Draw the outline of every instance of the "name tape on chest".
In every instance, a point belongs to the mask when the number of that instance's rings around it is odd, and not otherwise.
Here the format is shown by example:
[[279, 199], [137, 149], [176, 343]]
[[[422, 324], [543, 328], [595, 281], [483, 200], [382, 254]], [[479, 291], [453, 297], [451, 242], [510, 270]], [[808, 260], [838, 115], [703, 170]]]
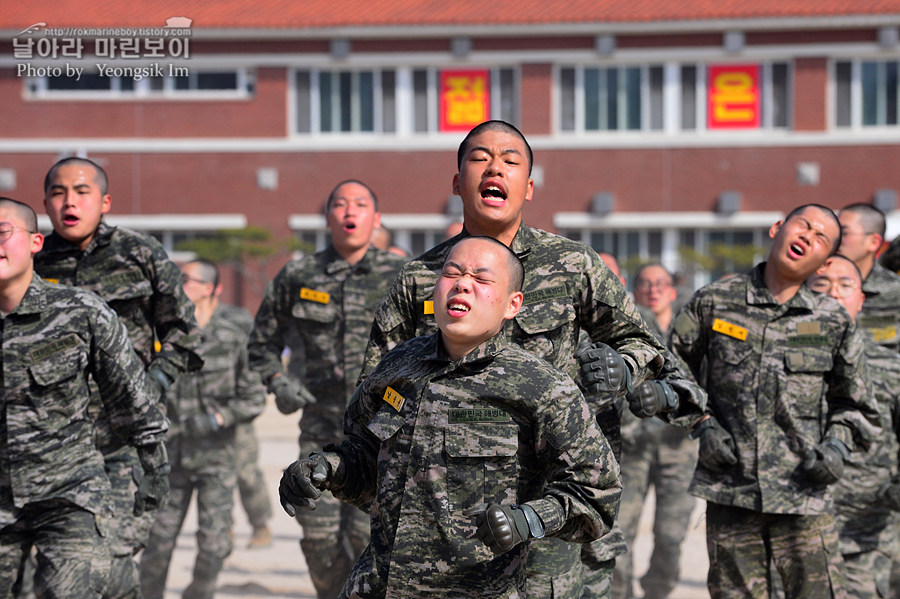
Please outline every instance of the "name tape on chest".
[[300, 291], [300, 299], [323, 304], [328, 304], [330, 301], [330, 293], [319, 291], [303, 287]]
[[32, 361], [37, 362], [42, 361], [60, 352], [70, 348], [78, 346], [79, 342], [78, 337], [73, 333], [62, 338], [46, 343], [40, 345], [29, 352]]
[[406, 399], [395, 390], [388, 386], [385, 391], [383, 398], [383, 400], [394, 408], [398, 412], [400, 412], [402, 406]]
[[712, 330], [737, 339], [741, 341], [745, 341], [748, 335], [748, 330], [739, 326], [717, 318], [713, 321]]
[[509, 422], [510, 418], [509, 414], [504, 410], [497, 408], [450, 408], [448, 415], [448, 422], [451, 424], [476, 423]]

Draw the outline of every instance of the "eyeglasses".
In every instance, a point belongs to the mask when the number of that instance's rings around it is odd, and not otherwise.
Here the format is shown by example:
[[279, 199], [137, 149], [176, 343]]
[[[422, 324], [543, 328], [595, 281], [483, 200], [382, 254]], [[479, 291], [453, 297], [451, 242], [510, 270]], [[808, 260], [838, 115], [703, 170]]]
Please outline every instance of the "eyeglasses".
[[8, 225], [9, 226], [0, 227], [0, 244], [6, 243], [11, 237], [15, 231], [24, 231], [30, 234], [36, 233], [36, 231], [32, 231], [26, 228], [16, 226]]
[[663, 281], [650, 281], [642, 280], [635, 282], [635, 289], [643, 291], [648, 291], [654, 288], [659, 291], [665, 290], [672, 286], [671, 282]]
[[183, 285], [189, 282], [195, 282], [201, 284], [212, 284], [211, 282], [196, 278], [182, 272], [181, 279]]
[[839, 297], [846, 297], [859, 287], [857, 283], [851, 279], [843, 278], [834, 281], [821, 277], [812, 281], [808, 286], [811, 290], [818, 293], [829, 294], [832, 290], [836, 290]]

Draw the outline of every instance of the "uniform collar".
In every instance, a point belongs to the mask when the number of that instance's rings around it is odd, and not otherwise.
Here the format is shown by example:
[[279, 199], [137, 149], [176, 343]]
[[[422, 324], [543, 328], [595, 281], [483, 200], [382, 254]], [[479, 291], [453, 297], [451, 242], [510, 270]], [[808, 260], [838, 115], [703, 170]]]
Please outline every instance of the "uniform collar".
[[[83, 253], [90, 253], [98, 247], [108, 246], [116, 228], [105, 223], [102, 219], [93, 237]], [[81, 251], [79, 247], [67, 240], [54, 231], [46, 239], [42, 251], [49, 253], [74, 251]]]
[[433, 335], [429, 343], [426, 359], [447, 363], [455, 363], [456, 367], [470, 366], [475, 367], [492, 360], [511, 344], [509, 340], [504, 327], [498, 334], [479, 345], [459, 360], [455, 361], [448, 355], [443, 345], [440, 331]]
[[[746, 300], [749, 305], [782, 305], [773, 296], [765, 283], [764, 276], [764, 270], [767, 263], [763, 262], [758, 264], [751, 270], [747, 284]], [[801, 285], [797, 293], [787, 302], [783, 305], [787, 308], [794, 308], [812, 312], [816, 305], [815, 294], [804, 285]]]
[[347, 270], [351, 270], [355, 273], [367, 273], [371, 271], [371, 263], [374, 251], [371, 245], [361, 260], [356, 265], [351, 265], [342, 257], [337, 252], [332, 245], [323, 251], [322, 256], [325, 273], [330, 275]]

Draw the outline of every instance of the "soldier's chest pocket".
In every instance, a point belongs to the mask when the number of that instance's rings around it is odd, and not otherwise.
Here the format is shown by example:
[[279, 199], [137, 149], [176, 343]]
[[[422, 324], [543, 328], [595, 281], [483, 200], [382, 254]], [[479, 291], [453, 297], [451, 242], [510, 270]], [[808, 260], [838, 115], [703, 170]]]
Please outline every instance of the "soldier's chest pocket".
[[462, 510], [482, 503], [515, 501], [518, 484], [517, 475], [518, 428], [515, 423], [470, 423], [447, 426], [444, 430], [444, 452], [446, 461], [449, 507], [451, 511]]
[[552, 363], [556, 363], [552, 358], [559, 355], [572, 356], [575, 348], [572, 344], [570, 330], [574, 325], [576, 318], [575, 309], [567, 296], [559, 301], [546, 301], [525, 305], [515, 318], [515, 322], [519, 330], [516, 331], [517, 342], [528, 352], [548, 360]]
[[[406, 422], [404, 417], [392, 408], [388, 407], [384, 407], [377, 412], [375, 414], [367, 424], [366, 427], [380, 442], [382, 446], [393, 446], [396, 442], [396, 435]], [[352, 411], [356, 404], [352, 404], [349, 409]]]
[[791, 404], [798, 416], [818, 418], [821, 411], [822, 394], [827, 373], [833, 369], [833, 357], [829, 351], [812, 347], [803, 347], [786, 351], [784, 357], [786, 379], [785, 383], [786, 391], [785, 396], [791, 399]]
[[99, 288], [96, 292], [109, 302], [131, 302], [135, 303], [145, 301], [153, 295], [153, 287], [151, 281], [145, 278], [140, 270], [132, 269], [122, 273], [101, 279]]
[[756, 364], [753, 364], [755, 353], [753, 347], [746, 340], [742, 340], [719, 333], [714, 332], [710, 338], [708, 379], [712, 385], [724, 382], [731, 382], [746, 390], [750, 380], [756, 376]]
[[338, 307], [330, 301], [326, 303], [317, 302], [308, 300], [299, 300], [293, 305], [291, 310], [293, 318], [297, 320], [302, 321], [304, 325], [320, 328], [330, 328], [334, 327], [340, 318], [340, 312]]
[[27, 368], [32, 383], [30, 395], [39, 416], [49, 426], [55, 426], [54, 422], [74, 416], [78, 409], [86, 404], [89, 394], [84, 374], [87, 360], [80, 348], [75, 347], [54, 353], [47, 357], [33, 361]]

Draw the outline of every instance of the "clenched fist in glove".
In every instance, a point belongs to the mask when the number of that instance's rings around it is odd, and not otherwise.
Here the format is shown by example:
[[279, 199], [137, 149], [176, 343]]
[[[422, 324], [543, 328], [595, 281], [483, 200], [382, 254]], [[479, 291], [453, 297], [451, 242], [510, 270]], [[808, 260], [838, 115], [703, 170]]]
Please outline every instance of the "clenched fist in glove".
[[803, 468], [815, 484], [823, 486], [829, 485], [840, 479], [843, 474], [844, 462], [850, 455], [848, 448], [839, 440], [832, 438], [827, 438], [821, 443], [808, 451], [803, 464]]
[[317, 507], [315, 501], [321, 496], [321, 490], [325, 488], [332, 474], [331, 467], [323, 453], [313, 453], [308, 458], [294, 462], [284, 471], [279, 488], [280, 501], [284, 510], [292, 517], [296, 515], [296, 508], [307, 510], [313, 510]]
[[544, 534], [543, 524], [534, 509], [526, 504], [519, 505], [489, 504], [483, 512], [477, 514], [476, 519], [477, 530], [476, 537], [484, 543], [495, 554], [505, 553], [517, 545], [532, 538], [542, 538]]
[[577, 358], [580, 364], [580, 371], [584, 388], [590, 393], [605, 395], [617, 395], [623, 391], [632, 392], [631, 373], [624, 359], [614, 350], [606, 344], [598, 342], [593, 344], [586, 350], [578, 354]]
[[269, 381], [267, 389], [269, 393], [273, 393], [275, 397], [276, 406], [281, 413], [286, 414], [291, 414], [308, 405], [316, 402], [316, 399], [306, 387], [286, 376], [276, 373]]
[[678, 398], [671, 386], [663, 381], [651, 380], [642, 383], [626, 396], [629, 408], [633, 414], [641, 418], [647, 418], [662, 413], [671, 412], [677, 409], [679, 404]]
[[133, 510], [134, 516], [140, 516], [146, 511], [162, 507], [168, 502], [170, 491], [169, 475], [172, 469], [168, 462], [167, 453], [164, 445], [160, 443], [156, 445], [138, 448], [138, 454], [144, 472], [136, 490]]
[[708, 469], [717, 473], [724, 472], [727, 468], [737, 464], [734, 441], [730, 433], [721, 426], [714, 417], [710, 417], [699, 424], [689, 435], [692, 439], [700, 438], [698, 459]]

